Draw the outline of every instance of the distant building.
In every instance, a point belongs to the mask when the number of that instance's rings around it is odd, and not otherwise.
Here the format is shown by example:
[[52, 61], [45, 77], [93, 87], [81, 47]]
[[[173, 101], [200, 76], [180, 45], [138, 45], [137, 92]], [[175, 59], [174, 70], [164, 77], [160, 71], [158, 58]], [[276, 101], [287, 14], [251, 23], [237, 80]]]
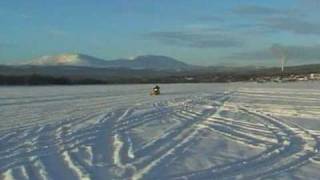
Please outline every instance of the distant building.
[[312, 80], [320, 80], [320, 74], [312, 73], [311, 75], [310, 73], [309, 79]]
[[194, 80], [194, 77], [185, 77], [184, 79], [188, 81], [190, 81]]
[[308, 77], [303, 75], [298, 75], [295, 77], [297, 81], [304, 81], [308, 80]]

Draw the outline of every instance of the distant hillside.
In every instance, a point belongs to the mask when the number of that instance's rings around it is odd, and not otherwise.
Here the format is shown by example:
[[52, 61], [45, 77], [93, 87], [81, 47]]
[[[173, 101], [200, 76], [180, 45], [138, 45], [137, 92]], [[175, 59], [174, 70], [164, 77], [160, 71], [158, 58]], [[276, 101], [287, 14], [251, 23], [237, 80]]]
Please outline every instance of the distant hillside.
[[164, 70], [177, 70], [177, 71], [181, 70], [185, 70], [191, 68], [192, 66], [169, 57], [165, 56], [145, 55], [147, 56], [139, 56], [131, 60], [124, 59], [109, 61], [106, 62], [108, 63], [107, 67], [113, 67], [120, 68], [118, 67], [133, 69], [143, 69]]
[[63, 55], [51, 56], [44, 56], [34, 60], [25, 65], [44, 66], [76, 66], [80, 67], [103, 68], [117, 68], [138, 69], [161, 70], [172, 70], [179, 71], [188, 69], [192, 68], [192, 66], [169, 57], [163, 56], [148, 55], [144, 56], [139, 56], [131, 60], [127, 59], [105, 60], [82, 54], [61, 54]]
[[33, 60], [29, 63], [26, 63], [26, 65], [43, 66], [72, 66], [91, 67], [102, 67], [106, 65], [106, 61], [105, 60], [86, 55], [82, 54], [60, 54], [62, 55], [52, 56], [43, 56], [39, 58]]
[[[203, 73], [213, 73], [211, 72], [220, 73], [230, 73], [235, 75], [240, 74], [281, 74], [281, 70], [280, 67], [265, 67], [261, 66], [257, 67], [253, 66], [233, 67], [223, 66], [212, 66], [210, 67], [201, 69], [199, 70]], [[304, 65], [290, 66], [286, 67], [284, 72], [283, 73], [283, 74], [292, 73], [299, 73], [297, 74], [304, 73], [320, 73], [320, 64], [310, 64], [308, 65]]]
[[17, 76], [30, 75], [35, 74], [48, 76], [59, 77], [67, 77], [73, 79], [84, 79], [86, 78], [103, 80], [114, 79], [125, 78], [130, 79], [139, 78], [141, 79], [149, 77], [161, 77], [165, 76], [170, 73], [166, 71], [157, 71], [145, 69], [146, 70], [137, 70], [122, 68], [97, 68], [89, 67], [67, 66], [37, 66], [25, 65], [23, 66], [0, 66], [0, 75]]
[[280, 68], [252, 67], [202, 67], [187, 69], [179, 71], [173, 70], [135, 69], [114, 67], [110, 68], [83, 67], [79, 66], [49, 65], [34, 65], [12, 66], [0, 66], [0, 84], [7, 85], [32, 84], [84, 84], [107, 84], [114, 83], [118, 84], [125, 83], [186, 83], [209, 82], [224, 82], [247, 81], [254, 79], [258, 79], [261, 77], [288, 77], [291, 75], [307, 75], [311, 73], [320, 73], [320, 64], [314, 64], [312, 65], [307, 65], [286, 67], [285, 72], [281, 73]]

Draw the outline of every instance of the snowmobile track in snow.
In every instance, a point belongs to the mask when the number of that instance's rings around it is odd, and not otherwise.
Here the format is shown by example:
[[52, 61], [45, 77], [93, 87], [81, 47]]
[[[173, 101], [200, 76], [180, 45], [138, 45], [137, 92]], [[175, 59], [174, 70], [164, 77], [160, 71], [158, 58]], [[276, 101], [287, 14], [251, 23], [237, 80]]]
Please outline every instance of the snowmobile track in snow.
[[[166, 178], [177, 179], [222, 179], [236, 177], [243, 179], [254, 179], [268, 177], [272, 176], [284, 171], [301, 166], [308, 162], [313, 157], [317, 155], [319, 146], [317, 146], [317, 139], [309, 133], [303, 129], [290, 127], [290, 126], [273, 117], [251, 110], [244, 108], [240, 108], [245, 112], [259, 117], [265, 120], [266, 127], [273, 127], [271, 129], [277, 138], [278, 143], [267, 149], [262, 153], [256, 156], [233, 163], [224, 165], [219, 167], [215, 167], [205, 170], [172, 176]], [[223, 130], [213, 127], [209, 127], [222, 132]], [[229, 136], [231, 134], [225, 133]]]
[[[191, 96], [162, 101], [151, 104], [144, 104], [122, 109], [118, 109], [100, 116], [94, 123], [90, 123], [83, 128], [74, 128], [90, 119], [98, 117], [95, 113], [85, 115], [80, 119], [70, 119], [51, 124], [41, 125], [21, 128], [17, 128], [13, 131], [2, 131], [0, 141], [0, 179], [105, 179], [109, 177], [113, 179], [233, 179], [261, 179], [275, 176], [280, 173], [297, 168], [319, 158], [320, 134], [308, 130], [296, 124], [288, 122], [248, 106], [243, 106], [236, 103], [228, 102], [236, 95], [242, 94], [235, 91], [201, 96]], [[231, 141], [250, 147], [263, 149], [260, 153], [246, 158], [204, 169], [173, 174], [160, 173], [170, 169], [176, 160], [187, 158], [188, 151], [199, 144], [202, 139], [211, 133], [218, 134]], [[256, 118], [255, 122], [245, 121], [223, 116], [222, 111], [231, 107], [236, 109], [244, 115]], [[155, 126], [154, 124], [166, 125], [162, 132], [153, 137], [147, 137], [142, 140], [136, 135]], [[41, 99], [34, 103], [42, 103]]]

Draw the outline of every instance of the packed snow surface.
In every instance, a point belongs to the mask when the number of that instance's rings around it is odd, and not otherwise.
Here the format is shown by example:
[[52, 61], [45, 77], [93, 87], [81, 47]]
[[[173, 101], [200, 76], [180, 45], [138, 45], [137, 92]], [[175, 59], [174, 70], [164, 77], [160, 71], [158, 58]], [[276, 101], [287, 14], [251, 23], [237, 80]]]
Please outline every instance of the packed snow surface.
[[214, 84], [181, 84], [161, 85], [162, 96], [148, 96], [152, 85], [79, 86], [10, 87], [0, 87], [0, 179], [8, 180], [15, 179], [19, 180], [38, 179], [48, 180], [99, 179], [148, 179], [152, 180], [163, 179], [314, 179], [320, 178], [320, 82], [305, 82], [303, 83], [264, 84], [248, 83]]

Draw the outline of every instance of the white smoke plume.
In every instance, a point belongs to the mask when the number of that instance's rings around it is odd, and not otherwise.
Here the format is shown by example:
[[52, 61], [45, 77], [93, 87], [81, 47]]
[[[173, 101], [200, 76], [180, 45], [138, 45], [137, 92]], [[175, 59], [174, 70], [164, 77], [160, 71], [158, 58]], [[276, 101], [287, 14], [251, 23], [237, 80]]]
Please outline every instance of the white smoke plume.
[[274, 44], [271, 46], [271, 50], [274, 55], [278, 58], [280, 59], [281, 68], [281, 72], [284, 72], [284, 68], [288, 60], [288, 52], [287, 48], [279, 44]]

